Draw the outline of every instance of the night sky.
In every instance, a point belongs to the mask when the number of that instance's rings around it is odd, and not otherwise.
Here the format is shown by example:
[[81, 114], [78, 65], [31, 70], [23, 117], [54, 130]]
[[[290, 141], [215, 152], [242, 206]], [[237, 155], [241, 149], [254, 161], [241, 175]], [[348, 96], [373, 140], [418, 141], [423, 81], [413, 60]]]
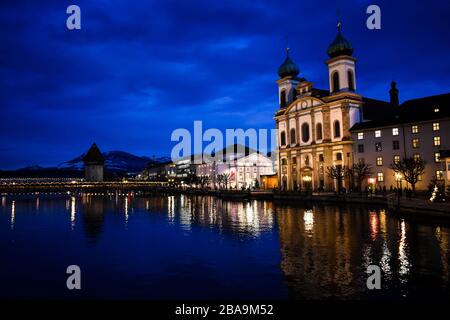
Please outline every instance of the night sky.
[[[394, 79], [398, 82], [401, 102], [410, 98], [450, 92], [450, 4], [449, 0], [407, 1], [323, 1], [319, 0], [271, 1], [224, 0], [196, 1], [64, 0], [42, 1], [1, 0], [0, 5], [0, 138], [0, 168], [5, 169], [22, 167], [35, 164], [54, 165], [73, 158], [83, 152], [95, 141], [103, 151], [122, 150], [138, 155], [169, 155], [174, 143], [170, 141], [171, 132], [177, 128], [193, 128], [193, 120], [203, 120], [205, 128], [274, 128], [273, 116], [277, 106], [277, 68], [284, 60], [285, 35], [289, 35], [292, 59], [299, 65], [301, 74], [320, 88], [327, 88], [326, 49], [336, 35], [336, 11], [339, 7], [345, 37], [352, 43], [357, 61], [356, 78], [358, 93], [369, 97], [387, 100], [390, 82]], [[66, 7], [71, 4], [80, 5], [82, 13], [82, 30], [69, 31], [66, 27]], [[366, 7], [371, 4], [380, 5], [382, 12], [382, 30], [373, 31], [366, 28]]]

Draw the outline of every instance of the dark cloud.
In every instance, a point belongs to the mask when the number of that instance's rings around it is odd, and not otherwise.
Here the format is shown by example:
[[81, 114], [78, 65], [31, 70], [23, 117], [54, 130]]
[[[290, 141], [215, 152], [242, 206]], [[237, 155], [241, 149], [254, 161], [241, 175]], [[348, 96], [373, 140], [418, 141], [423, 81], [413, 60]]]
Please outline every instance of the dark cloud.
[[[103, 149], [120, 149], [139, 154], [168, 154], [171, 148], [170, 135], [173, 129], [181, 127], [191, 128], [193, 120], [204, 120], [204, 127], [232, 128], [237, 127], [273, 128], [273, 113], [276, 108], [276, 71], [284, 56], [285, 35], [289, 34], [292, 55], [304, 76], [322, 88], [327, 88], [326, 48], [335, 36], [336, 8], [340, 8], [344, 33], [354, 46], [357, 59], [357, 82], [359, 93], [386, 100], [390, 80], [397, 79], [402, 99], [447, 92], [450, 78], [450, 63], [447, 57], [450, 45], [448, 39], [450, 4], [444, 0], [415, 1], [405, 4], [392, 1], [377, 1], [382, 10], [382, 31], [370, 31], [365, 27], [366, 9], [371, 2], [362, 0], [346, 1], [245, 1], [239, 0], [217, 1], [128, 1], [124, 0], [32, 1], [4, 1], [0, 2], [0, 73], [0, 134], [2, 138], [0, 168], [18, 167], [36, 163], [46, 165], [55, 164], [82, 152], [95, 140]], [[77, 3], [82, 8], [82, 30], [69, 32], [65, 27], [67, 5]]]

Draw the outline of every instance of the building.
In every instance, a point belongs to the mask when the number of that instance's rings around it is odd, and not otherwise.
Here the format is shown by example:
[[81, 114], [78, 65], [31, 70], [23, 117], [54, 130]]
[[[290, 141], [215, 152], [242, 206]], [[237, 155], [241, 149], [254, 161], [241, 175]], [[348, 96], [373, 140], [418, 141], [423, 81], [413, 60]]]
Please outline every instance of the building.
[[229, 188], [236, 188], [238, 189], [252, 187], [265, 187], [265, 180], [262, 179], [263, 176], [270, 176], [276, 174], [273, 161], [270, 157], [244, 146], [232, 145], [218, 152], [219, 156], [215, 155], [214, 159], [204, 158], [202, 164], [197, 165], [196, 172], [199, 177], [208, 177], [210, 187], [218, 186], [219, 183], [223, 184], [218, 177], [221, 176], [226, 176], [226, 183]]
[[278, 70], [279, 80], [277, 80], [279, 99], [279, 108], [275, 115], [275, 119], [278, 136], [278, 173], [279, 185], [282, 190], [315, 189], [336, 190], [342, 187], [350, 188], [351, 180], [348, 176], [343, 179], [333, 179], [327, 174], [328, 168], [343, 168], [353, 163], [353, 144], [351, 137], [350, 128], [364, 119], [376, 119], [388, 110], [389, 104], [378, 100], [365, 98], [357, 93], [356, 60], [353, 56], [353, 49], [349, 41], [345, 39], [341, 31], [341, 24], [338, 23], [337, 36], [328, 48], [327, 53], [329, 57], [327, 61], [329, 90], [316, 89], [306, 78], [299, 76], [300, 70], [290, 57], [289, 49], [286, 49], [286, 59]]
[[172, 161], [165, 161], [167, 162], [156, 163], [152, 163], [148, 165], [139, 176], [139, 179], [151, 181], [156, 182], [167, 182], [171, 183], [175, 181], [177, 171], [176, 166]]
[[444, 176], [446, 183], [447, 186], [450, 185], [450, 149], [446, 149], [448, 150], [441, 150], [440, 153], [440, 157], [442, 164], [446, 171], [445, 170]]
[[384, 187], [388, 188], [409, 187], [400, 174], [396, 174], [389, 166], [393, 163], [398, 162], [405, 158], [420, 158], [426, 161], [425, 171], [416, 185], [416, 190], [426, 190], [432, 179], [450, 182], [450, 93], [405, 101], [399, 105], [398, 92], [394, 81], [391, 90], [391, 106], [392, 112], [382, 120], [357, 123], [351, 128], [352, 138], [355, 141], [353, 151], [355, 155], [355, 160], [372, 165], [373, 175], [364, 182], [366, 186]]
[[[348, 172], [347, 168], [351, 168], [357, 161], [364, 161], [373, 165], [375, 173], [366, 183], [379, 187], [396, 187], [402, 181], [397, 173], [397, 179], [389, 167], [391, 163], [405, 157], [422, 157], [427, 163], [426, 171], [416, 188], [425, 189], [433, 177], [441, 179], [449, 176], [447, 160], [442, 160], [440, 154], [448, 155], [445, 151], [450, 150], [449, 139], [449, 94], [410, 100], [400, 104], [396, 84], [392, 81], [389, 102], [363, 97], [357, 91], [356, 59], [353, 55], [352, 45], [343, 36], [339, 22], [337, 36], [327, 49], [328, 58], [327, 62], [329, 90], [315, 88], [312, 83], [301, 76], [299, 68], [290, 57], [289, 49], [286, 49], [286, 59], [278, 70], [279, 80], [277, 80], [279, 99], [279, 108], [275, 115], [278, 145], [278, 175], [279, 185], [282, 190], [341, 190], [343, 186], [347, 191], [355, 187], [354, 179]], [[341, 178], [336, 178], [337, 172]]]
[[175, 161], [176, 173], [176, 182], [181, 183], [181, 184], [188, 183], [191, 177], [197, 175], [196, 171], [197, 167], [194, 163], [194, 158], [193, 156], [189, 156]]
[[95, 142], [93, 143], [89, 150], [83, 158], [85, 169], [85, 181], [99, 182], [104, 180], [104, 165], [105, 159]]

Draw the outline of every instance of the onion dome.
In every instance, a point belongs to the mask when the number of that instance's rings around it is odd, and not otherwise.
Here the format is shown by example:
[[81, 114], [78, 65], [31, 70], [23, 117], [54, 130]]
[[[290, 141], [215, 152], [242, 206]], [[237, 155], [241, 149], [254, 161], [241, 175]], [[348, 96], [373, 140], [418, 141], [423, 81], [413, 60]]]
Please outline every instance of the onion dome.
[[296, 77], [299, 73], [300, 72], [298, 67], [289, 56], [289, 48], [287, 48], [286, 51], [286, 58], [282, 65], [279, 67], [278, 71], [278, 75], [282, 78], [289, 76], [292, 77]]
[[351, 56], [353, 52], [353, 48], [348, 40], [343, 37], [341, 30], [341, 23], [339, 22], [337, 26], [338, 32], [338, 33], [335, 39], [330, 45], [328, 48], [327, 53], [331, 59], [332, 58], [342, 55], [347, 55]]

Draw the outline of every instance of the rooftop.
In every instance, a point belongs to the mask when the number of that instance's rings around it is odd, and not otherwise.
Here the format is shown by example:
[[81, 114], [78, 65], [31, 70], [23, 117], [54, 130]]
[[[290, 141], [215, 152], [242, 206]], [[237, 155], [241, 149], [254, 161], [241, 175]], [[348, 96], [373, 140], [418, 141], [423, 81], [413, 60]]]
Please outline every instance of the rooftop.
[[[408, 123], [435, 120], [436, 119], [450, 118], [450, 93], [438, 95], [408, 100], [404, 102], [398, 107], [394, 107], [385, 102], [365, 98], [364, 100], [367, 104], [363, 108], [364, 119], [369, 119], [372, 121], [367, 121], [355, 124], [350, 130], [353, 131]], [[390, 111], [381, 113], [379, 111], [381, 107]], [[366, 118], [366, 112], [370, 113]], [[374, 117], [369, 117], [371, 113]], [[379, 116], [375, 115], [379, 112]]]
[[85, 156], [83, 158], [84, 163], [94, 163], [103, 164], [105, 161], [105, 159], [95, 142], [92, 145]]

